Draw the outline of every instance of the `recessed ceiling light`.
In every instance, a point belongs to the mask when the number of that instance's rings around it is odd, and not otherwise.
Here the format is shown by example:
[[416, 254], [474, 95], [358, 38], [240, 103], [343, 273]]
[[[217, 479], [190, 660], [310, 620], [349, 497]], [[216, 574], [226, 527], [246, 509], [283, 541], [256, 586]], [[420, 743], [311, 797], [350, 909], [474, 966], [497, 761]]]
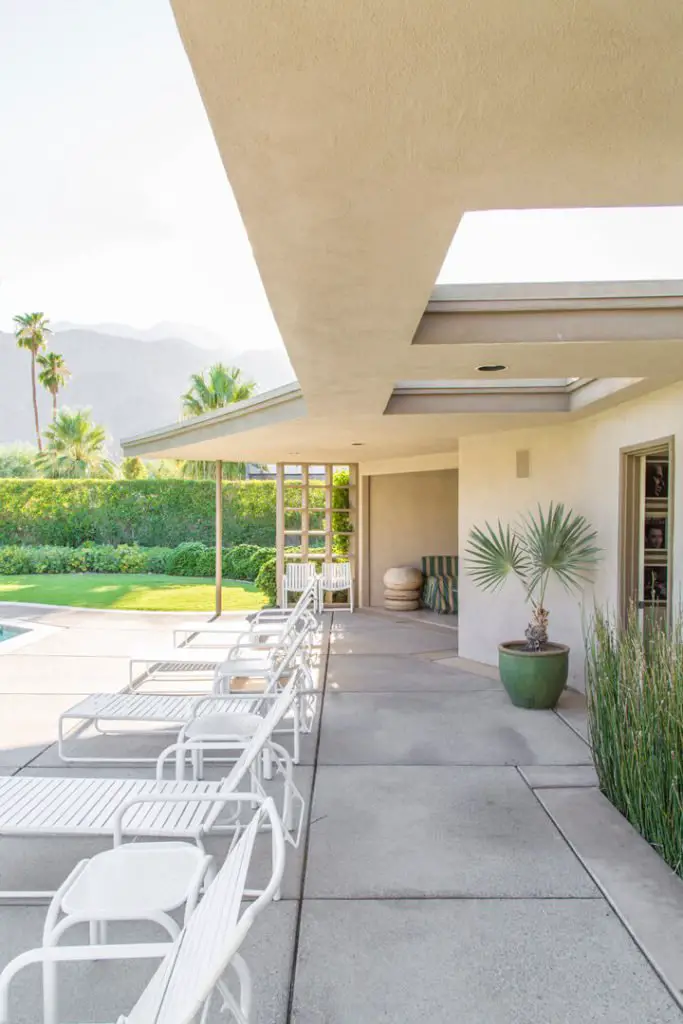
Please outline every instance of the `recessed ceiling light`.
[[490, 373], [503, 371], [507, 369], [507, 366], [503, 364], [482, 364], [476, 368], [479, 372]]

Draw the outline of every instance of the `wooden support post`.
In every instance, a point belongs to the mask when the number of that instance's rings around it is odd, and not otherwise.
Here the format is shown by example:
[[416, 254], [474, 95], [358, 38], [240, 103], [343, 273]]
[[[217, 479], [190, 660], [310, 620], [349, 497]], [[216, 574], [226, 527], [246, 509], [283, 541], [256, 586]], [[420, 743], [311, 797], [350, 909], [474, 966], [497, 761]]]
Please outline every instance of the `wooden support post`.
[[216, 549], [215, 564], [215, 614], [218, 618], [222, 613], [222, 552], [223, 516], [222, 461], [217, 459], [215, 469], [216, 484], [215, 501], [215, 545]]
[[359, 485], [360, 481], [358, 464], [350, 464], [349, 469], [348, 516], [351, 533], [349, 538], [348, 555], [352, 575], [355, 606], [359, 605], [359, 587], [358, 583], [359, 569], [359, 540], [358, 536], [359, 522], [359, 510], [360, 502]]
[[283, 607], [283, 580], [285, 569], [284, 551], [285, 547], [285, 511], [284, 464], [278, 463], [276, 467], [276, 565], [277, 587], [277, 605]]

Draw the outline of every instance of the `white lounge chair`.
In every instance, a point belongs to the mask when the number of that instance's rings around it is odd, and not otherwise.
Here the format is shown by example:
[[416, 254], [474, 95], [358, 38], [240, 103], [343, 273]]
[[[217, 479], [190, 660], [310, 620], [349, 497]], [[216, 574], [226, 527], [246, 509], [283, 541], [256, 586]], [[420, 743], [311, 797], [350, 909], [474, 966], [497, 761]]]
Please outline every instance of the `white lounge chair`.
[[[72, 743], [90, 727], [102, 735], [122, 735], [122, 729], [113, 728], [115, 723], [166, 727], [186, 724], [195, 717], [197, 704], [201, 702], [202, 714], [236, 713], [252, 711], [248, 694], [233, 694], [231, 703], [207, 700], [201, 695], [124, 692], [113, 694], [91, 694], [60, 714], [58, 722], [58, 752], [62, 762], [74, 764], [84, 763], [129, 764], [154, 763], [157, 757], [123, 757], [86, 755], [70, 752]], [[235, 656], [225, 669], [225, 658], [214, 667], [212, 681], [217, 694], [223, 693], [234, 679], [247, 676], [263, 680], [262, 691], [273, 692], [294, 665], [308, 634], [306, 620], [301, 620], [298, 629], [279, 644], [264, 652], [242, 647], [234, 649]], [[314, 712], [309, 691], [306, 703], [297, 704], [293, 729], [297, 735], [299, 728], [310, 729]], [[301, 657], [300, 663], [311, 690], [312, 678], [308, 657]], [[156, 728], [152, 730], [136, 730], [136, 736], [150, 734], [158, 737], [166, 729]]]
[[[248, 630], [235, 632], [212, 647], [199, 648], [190, 646], [159, 648], [132, 656], [129, 665], [129, 690], [138, 689], [143, 683], [172, 681], [176, 684], [180, 678], [195, 681], [211, 678], [220, 664], [236, 648], [249, 648], [264, 659], [269, 652], [285, 650], [294, 633], [301, 629], [305, 629], [308, 645], [312, 648], [313, 637], [318, 627], [317, 621], [311, 611], [305, 608], [296, 615], [281, 623], [276, 623], [274, 629], [263, 632]], [[216, 630], [217, 635], [222, 635], [226, 630]]]
[[[246, 785], [247, 791], [266, 796], [260, 784], [264, 750], [283, 782], [282, 818], [290, 843], [299, 843], [305, 802], [294, 783], [291, 756], [271, 738], [281, 720], [289, 713], [296, 698], [295, 680], [291, 679], [275, 701], [246, 747], [241, 739], [235, 743], [237, 761], [228, 775], [219, 782], [160, 781], [136, 779], [14, 776], [0, 779], [0, 837], [104, 836], [112, 838], [116, 847], [126, 836], [194, 841], [201, 850], [206, 834], [233, 831], [239, 826], [239, 818], [221, 818], [229, 796]], [[43, 899], [54, 894], [42, 892], [24, 893], [0, 892], [0, 902]], [[296, 805], [299, 809], [298, 820], [295, 813]]]
[[348, 591], [350, 610], [352, 614], [354, 610], [354, 582], [352, 577], [350, 563], [346, 562], [335, 563], [331, 562], [323, 562], [319, 581], [319, 602], [318, 607], [321, 612], [324, 604], [324, 593], [331, 592]]
[[176, 646], [180, 645], [189, 646], [196, 637], [225, 635], [240, 636], [248, 634], [266, 639], [270, 637], [276, 637], [287, 631], [306, 611], [315, 610], [317, 604], [317, 577], [309, 579], [293, 609], [263, 609], [251, 617], [248, 625], [243, 624], [238, 626], [228, 620], [216, 619], [205, 623], [187, 622], [175, 627], [173, 631], [173, 642]]
[[[104, 960], [162, 959], [161, 964], [129, 1013], [118, 1017], [118, 1024], [192, 1024], [206, 1021], [212, 997], [217, 993], [237, 1024], [250, 1024], [252, 1003], [250, 971], [238, 951], [255, 919], [279, 891], [285, 865], [284, 838], [272, 800], [264, 800], [238, 840], [197, 908], [173, 943], [100, 944], [93, 946], [63, 946], [49, 945], [22, 954], [9, 963], [0, 976], [0, 1024], [10, 1024], [9, 992], [12, 980], [19, 971], [30, 964], [43, 963], [45, 984], [44, 998], [45, 1010], [44, 1024], [58, 1024], [58, 1013], [55, 971], [59, 963]], [[257, 834], [267, 824], [271, 831], [273, 848], [271, 878], [254, 903], [244, 904], [247, 878]], [[236, 995], [228, 983], [227, 968], [232, 968], [239, 986]]]

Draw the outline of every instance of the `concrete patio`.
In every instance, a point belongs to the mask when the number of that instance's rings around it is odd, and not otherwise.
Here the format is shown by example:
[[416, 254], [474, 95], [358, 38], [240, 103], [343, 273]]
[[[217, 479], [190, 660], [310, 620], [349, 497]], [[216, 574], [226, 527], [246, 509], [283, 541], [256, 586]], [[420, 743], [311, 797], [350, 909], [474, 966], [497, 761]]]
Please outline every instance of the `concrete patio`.
[[[585, 796], [597, 796], [580, 697], [567, 693], [559, 713], [517, 711], [491, 675], [465, 670], [456, 657], [457, 631], [365, 613], [338, 613], [327, 619], [321, 654], [325, 690], [318, 730], [307, 740], [298, 783], [312, 798], [309, 829], [303, 849], [290, 857], [281, 903], [265, 910], [244, 951], [255, 975], [257, 1024], [417, 1024], [421, 1022], [476, 1024], [666, 1024], [683, 1021], [683, 1012], [643, 951], [637, 924], [627, 923], [616, 898], [605, 899], [601, 864], [594, 858], [589, 869], [561, 817], [568, 800], [575, 818]], [[53, 630], [34, 643], [0, 655], [0, 773], [120, 774], [122, 770], [60, 768], [54, 745], [57, 715], [86, 692], [120, 689], [127, 683], [127, 655], [170, 643], [170, 630], [183, 616], [154, 613], [115, 613], [3, 606], [0, 618], [39, 622]], [[135, 962], [122, 967], [103, 964], [62, 971], [63, 1019], [110, 1021], [130, 1006], [151, 968]], [[75, 861], [103, 844], [74, 841], [7, 840], [0, 843], [0, 887], [43, 888], [61, 881]], [[20, 951], [39, 943], [44, 907], [4, 906], [0, 908], [0, 967]], [[27, 970], [15, 986], [12, 1007], [16, 1024], [40, 1020], [39, 973]], [[673, 913], [665, 941], [683, 940]], [[674, 907], [681, 884], [673, 880], [668, 907]], [[124, 774], [151, 775], [151, 768], [126, 768]], [[622, 842], [622, 882], [630, 853]], [[119, 742], [128, 748], [142, 741], [128, 736]], [[653, 866], [644, 851], [645, 873]], [[599, 805], [593, 831], [600, 831]], [[226, 842], [213, 843], [219, 855]]]

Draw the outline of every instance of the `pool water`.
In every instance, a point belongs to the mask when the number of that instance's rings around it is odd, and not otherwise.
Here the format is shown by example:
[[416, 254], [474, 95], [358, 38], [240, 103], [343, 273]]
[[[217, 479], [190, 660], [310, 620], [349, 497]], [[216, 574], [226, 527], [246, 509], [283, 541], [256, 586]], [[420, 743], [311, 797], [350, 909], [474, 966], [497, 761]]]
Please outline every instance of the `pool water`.
[[0, 643], [27, 632], [26, 630], [19, 628], [11, 627], [0, 624]]

